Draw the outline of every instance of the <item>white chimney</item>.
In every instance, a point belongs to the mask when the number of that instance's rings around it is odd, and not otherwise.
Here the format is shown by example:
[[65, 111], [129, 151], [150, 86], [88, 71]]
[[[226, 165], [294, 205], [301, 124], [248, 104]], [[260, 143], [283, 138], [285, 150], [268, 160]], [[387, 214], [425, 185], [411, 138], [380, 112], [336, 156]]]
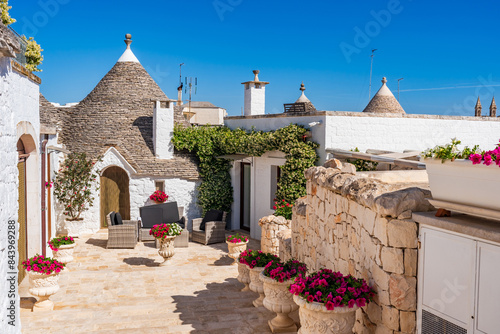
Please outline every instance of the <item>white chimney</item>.
[[255, 69], [253, 72], [255, 76], [253, 81], [250, 81], [242, 83], [244, 86], [244, 116], [263, 115], [265, 114], [265, 86], [270, 82], [263, 82], [259, 80], [258, 75], [260, 71]]
[[155, 156], [160, 159], [173, 159], [174, 149], [171, 140], [173, 136], [174, 124], [174, 100], [168, 100], [166, 103], [166, 108], [161, 108], [161, 103], [166, 101], [155, 101], [153, 117], [153, 143]]

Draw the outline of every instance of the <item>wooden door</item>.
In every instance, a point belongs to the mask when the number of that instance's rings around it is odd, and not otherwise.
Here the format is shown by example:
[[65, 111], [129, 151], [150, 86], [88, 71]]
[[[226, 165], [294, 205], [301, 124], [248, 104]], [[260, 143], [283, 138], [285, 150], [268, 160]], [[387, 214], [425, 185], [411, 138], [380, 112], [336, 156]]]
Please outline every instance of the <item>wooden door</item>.
[[250, 231], [250, 217], [251, 195], [250, 191], [251, 181], [251, 164], [249, 163], [243, 162], [240, 164], [241, 168], [240, 189], [240, 229]]
[[101, 227], [107, 227], [106, 216], [111, 211], [119, 212], [124, 220], [130, 220], [130, 205], [129, 182], [129, 178], [126, 172], [120, 167], [113, 166], [106, 169], [103, 173], [100, 179], [100, 205]]
[[26, 163], [23, 158], [18, 164], [19, 177], [18, 200], [19, 205], [18, 212], [19, 233], [18, 236], [18, 251], [19, 255], [18, 270], [18, 283], [21, 283], [26, 274], [26, 273], [22, 266], [22, 262], [27, 260], [27, 236], [26, 203]]

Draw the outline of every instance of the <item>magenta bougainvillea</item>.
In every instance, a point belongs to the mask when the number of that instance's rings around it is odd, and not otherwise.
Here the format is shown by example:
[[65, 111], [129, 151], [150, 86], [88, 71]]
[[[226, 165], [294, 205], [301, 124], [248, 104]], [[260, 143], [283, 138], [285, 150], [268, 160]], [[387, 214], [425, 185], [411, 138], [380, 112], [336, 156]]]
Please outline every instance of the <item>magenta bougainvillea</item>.
[[328, 269], [322, 269], [307, 276], [299, 275], [289, 289], [292, 294], [302, 297], [309, 303], [314, 302], [323, 303], [328, 310], [333, 310], [337, 307], [345, 307], [352, 308], [356, 306], [360, 307], [364, 306], [373, 299], [375, 293], [371, 287], [367, 285], [366, 281], [362, 279], [357, 279], [350, 275], [345, 276], [339, 272], [334, 272]]
[[38, 254], [32, 257], [27, 260], [22, 262], [23, 267], [26, 271], [30, 271], [39, 273], [49, 275], [53, 273], [58, 273], [64, 269], [65, 264], [61, 263], [54, 259], [49, 257], [44, 257]]
[[245, 264], [251, 268], [258, 267], [264, 267], [270, 262], [274, 260], [280, 260], [276, 255], [268, 253], [264, 253], [259, 250], [244, 250], [240, 255], [238, 259], [240, 263]]

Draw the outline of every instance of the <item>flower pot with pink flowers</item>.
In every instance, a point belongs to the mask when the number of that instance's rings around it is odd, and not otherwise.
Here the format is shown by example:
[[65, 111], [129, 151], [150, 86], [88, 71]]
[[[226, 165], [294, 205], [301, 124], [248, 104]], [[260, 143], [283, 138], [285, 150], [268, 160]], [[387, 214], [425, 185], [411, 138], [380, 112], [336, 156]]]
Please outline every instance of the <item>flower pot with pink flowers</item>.
[[52, 238], [48, 243], [53, 253], [53, 258], [66, 265], [72, 261], [73, 261], [73, 254], [76, 244], [74, 240], [71, 236], [61, 236], [63, 237]]
[[293, 301], [293, 296], [289, 291], [289, 287], [298, 275], [305, 275], [307, 271], [307, 267], [305, 264], [293, 259], [284, 263], [278, 260], [274, 260], [268, 263], [260, 275], [260, 279], [263, 283], [264, 295], [263, 305], [270, 311], [278, 314], [274, 319], [268, 321], [268, 325], [273, 333], [282, 332], [296, 332], [297, 326], [288, 314], [298, 309], [298, 305]]
[[280, 260], [276, 255], [269, 253], [263, 253], [262, 251], [252, 250], [246, 250], [241, 253], [239, 258], [239, 262], [244, 264], [248, 266], [249, 268], [250, 283], [249, 286], [250, 290], [259, 293], [259, 297], [252, 302], [255, 307], [263, 306], [264, 294], [263, 283], [260, 279], [260, 274], [268, 263], [274, 260]]
[[175, 237], [181, 234], [182, 228], [176, 223], [170, 223], [168, 224], [158, 224], [153, 226], [150, 231], [150, 234], [160, 241], [160, 247], [158, 251], [158, 254], [163, 257], [164, 261], [159, 266], [164, 266], [168, 264], [168, 261], [172, 258], [175, 253], [174, 242]]
[[164, 192], [160, 190], [156, 190], [153, 194], [151, 194], [149, 198], [156, 203], [159, 204], [163, 203], [167, 201], [169, 196]]
[[355, 313], [357, 309], [364, 306], [373, 299], [375, 294], [372, 288], [362, 279], [357, 279], [350, 275], [345, 276], [339, 272], [334, 272], [328, 269], [322, 269], [307, 276], [299, 275], [289, 289], [294, 296], [294, 300], [299, 306], [299, 314], [301, 326], [298, 334], [313, 334], [317, 333], [332, 334], [351, 334], [355, 321]]
[[451, 143], [443, 146], [438, 146], [423, 153], [425, 163], [432, 195], [431, 203], [436, 207], [500, 220], [500, 205], [496, 193], [500, 187], [500, 143], [493, 150], [485, 151], [480, 149], [477, 145], [472, 148], [460, 146], [460, 140], [453, 139]]
[[246, 249], [248, 242], [248, 237], [241, 235], [238, 232], [237, 234], [228, 236], [226, 239], [226, 242], [228, 246], [228, 256], [235, 260], [232, 264], [235, 264], [241, 253]]
[[46, 310], [52, 310], [55, 304], [48, 298], [52, 295], [56, 293], [59, 289], [58, 281], [60, 272], [64, 269], [65, 264], [60, 262], [55, 259], [48, 257], [44, 257], [38, 254], [22, 262], [23, 267], [27, 272], [29, 276], [29, 293], [39, 298], [33, 307], [33, 311]]

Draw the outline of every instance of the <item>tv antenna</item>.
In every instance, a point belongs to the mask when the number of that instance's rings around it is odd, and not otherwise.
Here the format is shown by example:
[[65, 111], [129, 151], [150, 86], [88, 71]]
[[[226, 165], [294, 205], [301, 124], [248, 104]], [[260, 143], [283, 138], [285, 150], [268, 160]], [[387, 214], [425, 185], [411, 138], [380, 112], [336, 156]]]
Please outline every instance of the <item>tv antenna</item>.
[[[191, 107], [192, 95], [196, 95], [197, 93], [197, 77], [185, 77], [185, 95], [187, 92], [189, 88], [188, 110], [188, 112], [183, 112], [188, 116], [188, 122], [195, 113], [191, 111]], [[193, 93], [193, 89], [194, 87], [194, 91]]]
[[371, 98], [372, 75], [373, 61], [374, 56], [374, 52], [378, 50], [376, 49], [372, 49], [371, 52], [371, 62], [370, 71], [369, 88], [369, 102]]
[[396, 81], [398, 81], [398, 102], [400, 99], [400, 81], [404, 79], [405, 78], [400, 78]]

